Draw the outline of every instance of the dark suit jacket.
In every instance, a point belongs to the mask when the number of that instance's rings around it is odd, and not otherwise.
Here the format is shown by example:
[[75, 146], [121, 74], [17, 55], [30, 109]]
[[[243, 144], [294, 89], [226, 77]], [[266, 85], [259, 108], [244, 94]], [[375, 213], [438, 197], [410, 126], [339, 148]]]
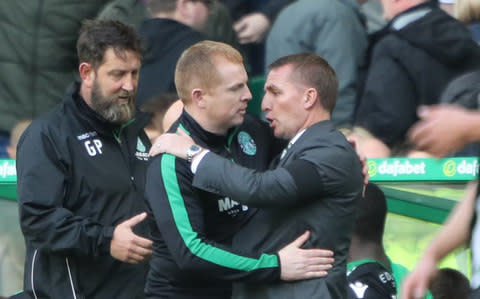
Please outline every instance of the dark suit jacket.
[[241, 247], [258, 249], [264, 252], [276, 252], [307, 230], [311, 230], [311, 236], [303, 247], [329, 249], [335, 251], [335, 262], [327, 277], [318, 279], [289, 283], [280, 282], [268, 285], [237, 284], [234, 289], [234, 298], [346, 298], [346, 263], [351, 233], [353, 228], [355, 204], [361, 195], [363, 181], [360, 162], [354, 150], [341, 133], [335, 129], [330, 121], [324, 121], [313, 125], [287, 150], [285, 155], [278, 161], [276, 167], [266, 172], [260, 172], [244, 168], [211, 153], [207, 154], [199, 165], [193, 182], [194, 186], [213, 192], [224, 194], [241, 203], [265, 208], [254, 217], [235, 238], [234, 245]]

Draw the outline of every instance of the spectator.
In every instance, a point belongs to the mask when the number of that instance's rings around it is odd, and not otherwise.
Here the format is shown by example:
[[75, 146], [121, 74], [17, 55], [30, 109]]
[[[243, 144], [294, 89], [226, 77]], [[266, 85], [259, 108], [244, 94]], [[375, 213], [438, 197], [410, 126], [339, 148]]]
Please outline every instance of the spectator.
[[[265, 86], [266, 92], [262, 106], [276, 137], [291, 140], [270, 171], [251, 170], [240, 166], [207, 150], [198, 150], [193, 160], [191, 151], [186, 151], [194, 142], [187, 136], [168, 134], [157, 139], [158, 149], [192, 161], [193, 181], [195, 186], [209, 192], [221, 193], [240, 204], [265, 208], [255, 215], [235, 237], [233, 246], [252, 247], [268, 252], [276, 251], [306, 229], [311, 230], [311, 238], [305, 248], [327, 248], [335, 253], [335, 261], [327, 276], [322, 278], [291, 283], [258, 284], [240, 283], [234, 285], [234, 298], [345, 298], [347, 293], [346, 265], [351, 233], [353, 229], [355, 206], [362, 193], [362, 178], [360, 162], [355, 152], [343, 135], [335, 129], [329, 119], [336, 100], [338, 84], [333, 70], [326, 61], [314, 54], [297, 54], [281, 58], [272, 64]], [[243, 146], [246, 153], [254, 153], [256, 142], [248, 141]]]
[[382, 1], [385, 17], [391, 20], [387, 26], [377, 37], [378, 42], [374, 43], [368, 72], [356, 115], [354, 135], [357, 139], [357, 143], [368, 157], [384, 157], [395, 153], [395, 148], [406, 141], [406, 132], [417, 119], [416, 110], [420, 105], [430, 105], [438, 102], [441, 92], [450, 81], [457, 76], [480, 67], [480, 49], [464, 26], [439, 8], [436, 1], [414, 0], [386, 1]]
[[164, 128], [164, 132], [167, 132], [175, 122], [180, 116], [182, 114], [183, 108], [183, 104], [181, 100], [178, 100], [173, 103], [170, 106], [165, 113], [162, 123], [162, 127]]
[[103, 20], [116, 20], [133, 27], [138, 30], [142, 22], [146, 19], [150, 17], [149, 13], [145, 5], [145, 0], [112, 0], [101, 10], [97, 18]]
[[175, 93], [165, 93], [154, 97], [149, 101], [142, 106], [141, 111], [145, 112], [151, 115], [150, 121], [144, 130], [152, 143], [159, 135], [164, 133], [169, 127], [164, 127], [164, 118], [171, 105], [179, 98]]
[[174, 75], [175, 67], [178, 59], [184, 50], [195, 43], [204, 39], [203, 35], [199, 31], [203, 29], [207, 21], [211, 0], [148, 0], [146, 4], [152, 18], [144, 21], [141, 26], [139, 31], [146, 45], [146, 51], [142, 67], [141, 67], [137, 99], [137, 105], [141, 106], [153, 97], [163, 93], [168, 93], [175, 92]]
[[[155, 250], [146, 288], [148, 298], [198, 298], [231, 298], [231, 280], [245, 280], [257, 282], [276, 282], [280, 277], [285, 280], [311, 277], [324, 274], [321, 268], [317, 271], [314, 266], [307, 277], [305, 271], [308, 267], [299, 267], [297, 273], [290, 271], [298, 266], [292, 262], [306, 254], [316, 255], [318, 250], [302, 250], [298, 248], [302, 242], [296, 242], [280, 250], [282, 246], [264, 253], [246, 245], [233, 249], [229, 246], [233, 236], [257, 211], [242, 205], [216, 192], [205, 192], [194, 187], [189, 163], [169, 155], [163, 155], [152, 161], [147, 174], [147, 197], [156, 225], [152, 228], [155, 244]], [[247, 103], [251, 96], [247, 83], [248, 79], [240, 53], [226, 44], [204, 41], [191, 46], [181, 56], [177, 65], [175, 79], [179, 95], [186, 108], [169, 132], [174, 132], [179, 128], [189, 133], [199, 144], [225, 157], [233, 159], [242, 165], [261, 170], [266, 169], [275, 149], [270, 130], [265, 123], [249, 115], [245, 115]], [[190, 158], [201, 149], [193, 147], [189, 151]], [[278, 257], [272, 253], [278, 251]]]
[[252, 75], [264, 75], [264, 39], [279, 12], [289, 4], [294, 2], [294, 0], [262, 0], [258, 1], [246, 0], [221, 0], [229, 10], [234, 21], [233, 28], [236, 34], [237, 39], [242, 46], [241, 50], [245, 53], [247, 62], [247, 70]]
[[305, 52], [317, 54], [327, 60], [333, 67], [339, 80], [339, 96], [332, 117], [333, 122], [339, 127], [350, 127], [353, 122], [353, 116], [357, 92], [358, 70], [364, 62], [364, 57], [367, 45], [367, 35], [364, 23], [364, 18], [361, 14], [359, 4], [366, 0], [300, 0], [288, 6], [280, 13], [272, 27], [266, 42], [266, 65], [283, 56]]
[[30, 124], [31, 124], [32, 120], [28, 119], [29, 120], [22, 120], [17, 123], [13, 128], [10, 134], [10, 139], [9, 144], [7, 148], [7, 151], [10, 159], [16, 159], [16, 152], [18, 143], [23, 133]]
[[432, 280], [430, 284], [430, 289], [432, 293], [434, 299], [468, 299], [471, 291], [468, 278], [460, 272], [454, 269], [446, 268], [442, 268], [437, 271]]
[[395, 281], [390, 260], [386, 254], [383, 245], [383, 236], [387, 211], [387, 206], [385, 197], [382, 191], [374, 183], [369, 183], [366, 188], [365, 195], [358, 203], [355, 218], [355, 226], [352, 237], [352, 241], [349, 252], [349, 261], [347, 265], [347, 278], [349, 285], [349, 293], [348, 298], [394, 298], [397, 294], [397, 289], [400, 285]]
[[30, 2], [18, 1], [0, 1], [0, 35], [3, 41], [0, 50], [0, 72], [2, 79], [0, 83], [0, 158], [7, 158], [6, 148], [9, 140], [9, 133], [14, 125], [22, 119], [34, 119], [57, 104], [68, 84], [74, 79], [76, 63], [75, 50], [75, 42], [77, 33], [83, 19], [94, 17], [107, 0], [91, 1], [73, 0], [66, 3], [52, 0]]
[[27, 248], [24, 278], [24, 296], [30, 298], [143, 298], [143, 290], [148, 265], [144, 262], [151, 254], [151, 241], [141, 236], [147, 234], [146, 227], [140, 223], [146, 218], [144, 199], [144, 180], [150, 143], [143, 130], [145, 123], [141, 114], [134, 116], [135, 96], [141, 57], [140, 40], [132, 29], [117, 21], [86, 21], [80, 31], [77, 46], [81, 83], [76, 82], [69, 87], [62, 103], [49, 113], [34, 121], [26, 130], [18, 145], [17, 166], [17, 184], [21, 226]]
[[[0, 198], [0, 294], [12, 294], [22, 289], [23, 268], [25, 260], [25, 246], [19, 224], [18, 205], [16, 201]], [[23, 120], [16, 124], [13, 128], [10, 134], [10, 141], [7, 150], [10, 159], [16, 159], [16, 147], [21, 135], [31, 122], [31, 120]]]
[[[383, 245], [383, 237], [386, 217], [387, 215], [387, 203], [383, 191], [373, 183], [369, 183], [366, 188], [365, 195], [360, 201], [357, 207], [355, 228], [352, 237], [352, 242], [349, 253], [349, 262], [347, 266], [347, 277], [349, 284], [349, 298], [400, 298], [402, 289], [401, 289], [404, 278], [409, 273], [408, 269], [401, 265], [392, 262], [385, 252]], [[430, 293], [425, 298], [432, 298]]]

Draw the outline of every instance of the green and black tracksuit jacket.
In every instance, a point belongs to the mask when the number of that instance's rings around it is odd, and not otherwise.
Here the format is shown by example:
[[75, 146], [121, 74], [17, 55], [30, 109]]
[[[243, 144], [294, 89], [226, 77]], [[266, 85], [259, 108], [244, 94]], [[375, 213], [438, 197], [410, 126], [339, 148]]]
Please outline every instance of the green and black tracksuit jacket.
[[[199, 190], [192, 185], [193, 176], [188, 161], [165, 154], [153, 159], [147, 173], [146, 193], [149, 207], [149, 217], [154, 245], [154, 253], [147, 278], [146, 293], [148, 298], [231, 298], [231, 280], [258, 281], [265, 282], [278, 280], [280, 275], [278, 257], [274, 252], [258, 253], [252, 248], [232, 249], [230, 245], [232, 237], [254, 214], [256, 210], [240, 204], [222, 195]], [[246, 167], [265, 170], [277, 149], [271, 132], [266, 123], [247, 115], [242, 125], [231, 129], [226, 136], [213, 134], [202, 129], [198, 123], [184, 111], [170, 131], [174, 132], [179, 128], [189, 133], [197, 144]]]
[[347, 263], [347, 278], [349, 286], [348, 291], [348, 299], [393, 299], [397, 298], [397, 288], [393, 273], [390, 268], [375, 260], [369, 259], [364, 259]]
[[[24, 294], [26, 298], [114, 298], [121, 299], [144, 298], [143, 289], [148, 268], [148, 263], [136, 265], [128, 264], [115, 259], [110, 254], [110, 245], [115, 226], [145, 210], [144, 188], [150, 142], [143, 129], [149, 118], [140, 120], [141, 115], [122, 127], [112, 125], [89, 107], [79, 93], [80, 85], [76, 83], [70, 87], [62, 103], [53, 110], [35, 121], [26, 130], [19, 143], [17, 159], [18, 193], [21, 226], [26, 242], [26, 257], [24, 281]], [[133, 229], [137, 233], [146, 237], [147, 224], [141, 223]]]

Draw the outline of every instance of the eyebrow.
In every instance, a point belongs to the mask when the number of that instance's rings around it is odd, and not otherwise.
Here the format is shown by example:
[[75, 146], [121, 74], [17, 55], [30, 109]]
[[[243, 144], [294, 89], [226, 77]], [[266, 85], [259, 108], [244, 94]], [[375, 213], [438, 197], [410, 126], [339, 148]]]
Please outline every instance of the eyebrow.
[[243, 82], [239, 83], [233, 85], [229, 87], [228, 86], [228, 90], [230, 90], [234, 91], [239, 89], [243, 87], [246, 84]]
[[269, 84], [265, 86], [264, 89], [266, 91], [272, 91], [279, 92], [282, 90], [273, 84]]

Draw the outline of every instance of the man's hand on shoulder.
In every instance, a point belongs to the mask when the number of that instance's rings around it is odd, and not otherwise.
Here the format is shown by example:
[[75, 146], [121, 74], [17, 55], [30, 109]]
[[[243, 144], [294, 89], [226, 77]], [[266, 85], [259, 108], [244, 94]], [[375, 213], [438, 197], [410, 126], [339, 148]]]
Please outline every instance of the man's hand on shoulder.
[[308, 239], [310, 235], [310, 231], [307, 231], [294, 241], [283, 248], [277, 253], [280, 259], [281, 269], [281, 279], [287, 281], [309, 279], [327, 276], [327, 271], [331, 268], [334, 261], [333, 256], [333, 252], [329, 250], [315, 249], [302, 249], [301, 247]]
[[156, 138], [150, 150], [149, 155], [151, 156], [155, 156], [161, 153], [167, 153], [186, 160], [187, 158], [187, 150], [191, 145], [195, 144], [192, 138], [186, 133], [182, 130], [178, 129], [176, 134], [170, 133], [165, 133]]
[[132, 230], [133, 227], [144, 220], [148, 215], [144, 212], [124, 221], [116, 226], [110, 246], [110, 254], [115, 258], [121, 261], [136, 264], [149, 259], [152, 254], [152, 241], [136, 235]]

